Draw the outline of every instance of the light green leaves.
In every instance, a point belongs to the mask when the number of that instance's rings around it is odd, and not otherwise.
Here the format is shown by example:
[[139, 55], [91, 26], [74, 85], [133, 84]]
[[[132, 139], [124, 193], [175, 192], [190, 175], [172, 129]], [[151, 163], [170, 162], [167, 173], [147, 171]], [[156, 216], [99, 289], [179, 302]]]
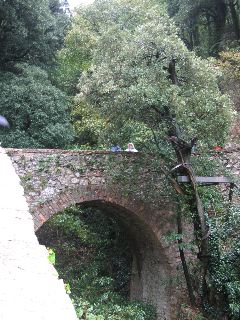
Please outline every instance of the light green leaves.
[[[227, 96], [222, 95], [217, 84], [217, 72], [208, 62], [200, 59], [188, 50], [178, 36], [176, 27], [159, 6], [142, 3], [138, 1], [130, 1], [128, 13], [124, 11], [125, 1], [116, 0], [112, 2], [104, 2], [104, 13], [100, 11], [101, 3], [92, 7], [101, 22], [98, 26], [98, 39], [91, 51], [91, 66], [88, 71], [83, 72], [78, 85], [80, 92], [78, 100], [98, 108], [103, 116], [109, 118], [114, 113], [115, 119], [124, 118], [131, 121], [142, 122], [150, 128], [158, 128], [157, 133], [162, 134], [159, 127], [172, 126], [170, 118], [174, 119], [181, 129], [182, 138], [187, 139], [197, 136], [202, 144], [214, 145], [223, 143], [228, 133], [228, 129], [232, 118], [231, 103]], [[171, 80], [169, 65], [175, 60], [177, 83], [173, 84]], [[125, 14], [124, 19], [134, 21], [131, 26], [127, 23], [123, 24], [119, 14]], [[116, 6], [119, 10], [114, 17], [110, 15]], [[105, 16], [106, 23], [101, 19]]]
[[48, 248], [47, 247], [48, 253], [48, 259], [51, 264], [55, 265], [56, 260], [55, 253], [53, 250], [54, 249]]

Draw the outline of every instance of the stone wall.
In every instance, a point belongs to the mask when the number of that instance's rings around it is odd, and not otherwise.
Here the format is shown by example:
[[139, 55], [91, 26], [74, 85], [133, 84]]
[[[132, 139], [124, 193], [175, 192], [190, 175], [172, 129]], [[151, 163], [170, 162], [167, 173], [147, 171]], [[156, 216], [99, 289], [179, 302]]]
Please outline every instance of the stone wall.
[[62, 280], [58, 279], [58, 275], [53, 266], [48, 262], [48, 251], [44, 246], [40, 246], [34, 233], [33, 220], [29, 212], [27, 204], [23, 194], [23, 189], [20, 185], [20, 180], [15, 172], [10, 160], [7, 156], [2, 148], [0, 148], [0, 196], [1, 194], [0, 209], [1, 220], [0, 227], [0, 281], [1, 285], [0, 296], [0, 320], [26, 319], [45, 320], [53, 319], [64, 320], [78, 320], [68, 295], [65, 291], [64, 285]]
[[232, 174], [238, 181], [240, 178], [240, 145], [236, 144], [228, 144], [223, 151], [221, 156], [223, 161], [224, 165], [231, 175]]
[[240, 146], [239, 144], [235, 144], [231, 143], [233, 144], [228, 144], [220, 155], [219, 155], [226, 169], [226, 173], [231, 177], [231, 179], [234, 183], [233, 193], [232, 200], [235, 203], [240, 203]]

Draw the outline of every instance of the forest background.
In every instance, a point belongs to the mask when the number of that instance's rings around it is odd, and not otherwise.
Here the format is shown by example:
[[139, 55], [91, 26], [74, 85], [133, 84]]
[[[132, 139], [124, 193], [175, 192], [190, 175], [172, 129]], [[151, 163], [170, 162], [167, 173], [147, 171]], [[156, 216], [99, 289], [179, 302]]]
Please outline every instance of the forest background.
[[[124, 145], [133, 140], [139, 150], [156, 154], [163, 161], [166, 172], [177, 164], [189, 163], [193, 145], [203, 157], [191, 160], [196, 172], [216, 174], [215, 166], [202, 167], [203, 159], [208, 158], [208, 151], [215, 146], [223, 147], [226, 142], [239, 142], [240, 80], [240, 56], [239, 49], [240, 27], [240, 2], [236, 0], [154, 0], [150, 1], [100, 0], [87, 7], [81, 7], [72, 15], [66, 1], [50, 0], [0, 0], [0, 113], [8, 119], [12, 130], [1, 129], [0, 138], [4, 147], [29, 148], [107, 149], [114, 144]], [[190, 204], [199, 195], [183, 189], [184, 201], [176, 194], [176, 201], [188, 208], [189, 215], [199, 222], [195, 244], [201, 253], [210, 245], [211, 260], [198, 262], [208, 275], [205, 282], [189, 288], [192, 309], [200, 310], [197, 316], [215, 319], [239, 319], [240, 308], [239, 239], [239, 205], [230, 207], [214, 188], [206, 193], [199, 191], [203, 200], [202, 211]], [[111, 232], [114, 223], [105, 218], [100, 219], [109, 232], [109, 237], [94, 244], [92, 232], [85, 230], [89, 216], [94, 227], [94, 217], [93, 213], [81, 213], [82, 218], [77, 220], [74, 207], [67, 217], [73, 223], [66, 223], [65, 219], [59, 218], [46, 228], [57, 228], [64, 221], [64, 233], [81, 238], [82, 247], [90, 247], [98, 252], [100, 243], [107, 243], [103, 252], [96, 260], [93, 268], [86, 273], [87, 267], [83, 268], [80, 279], [76, 285], [76, 274], [67, 270], [61, 271], [71, 285], [80, 319], [86, 313], [90, 319], [154, 319], [154, 311], [149, 307], [123, 303], [121, 292], [128, 297], [127, 287], [131, 257], [123, 257], [124, 247], [116, 247], [116, 243], [123, 244], [121, 231]], [[205, 234], [203, 228], [210, 225], [215, 232], [207, 244], [199, 239]], [[213, 202], [218, 219], [210, 221], [206, 211]], [[123, 262], [107, 271], [103, 262], [107, 259], [114, 262]], [[111, 251], [118, 251], [119, 256], [104, 256]], [[221, 248], [221, 242], [231, 239], [226, 247]], [[67, 253], [76, 247], [69, 243]], [[46, 237], [48, 246], [55, 239]], [[169, 188], [175, 190], [169, 180]], [[101, 308], [104, 300], [107, 308]], [[216, 227], [221, 220], [221, 229]], [[179, 233], [173, 241], [179, 240]], [[183, 169], [190, 173], [189, 167]]]

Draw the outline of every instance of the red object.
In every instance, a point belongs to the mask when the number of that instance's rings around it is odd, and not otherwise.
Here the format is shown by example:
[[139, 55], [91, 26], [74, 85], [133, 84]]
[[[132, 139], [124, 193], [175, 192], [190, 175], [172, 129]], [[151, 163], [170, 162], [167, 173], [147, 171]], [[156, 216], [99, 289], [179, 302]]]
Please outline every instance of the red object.
[[218, 146], [214, 146], [214, 150], [218, 152], [223, 150], [223, 148], [222, 147], [217, 145]]

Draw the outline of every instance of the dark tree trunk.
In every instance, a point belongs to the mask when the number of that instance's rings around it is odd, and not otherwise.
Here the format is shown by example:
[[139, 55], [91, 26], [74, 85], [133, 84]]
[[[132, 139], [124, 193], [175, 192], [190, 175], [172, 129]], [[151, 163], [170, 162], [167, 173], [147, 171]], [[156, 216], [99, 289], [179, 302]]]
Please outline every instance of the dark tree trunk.
[[[207, 293], [205, 294], [207, 290], [206, 283], [206, 278], [208, 267], [209, 262], [208, 251], [208, 230], [205, 215], [204, 208], [200, 197], [198, 191], [194, 172], [190, 164], [190, 160], [192, 148], [195, 144], [198, 139], [194, 138], [189, 142], [185, 141], [179, 137], [176, 123], [172, 120], [172, 127], [169, 132], [173, 132], [177, 133], [173, 136], [170, 136], [169, 138], [175, 151], [177, 157], [180, 170], [189, 177], [191, 186], [192, 187], [191, 204], [193, 209], [194, 217], [195, 215], [194, 221], [196, 229], [196, 239], [199, 244], [199, 249], [200, 251], [198, 257], [202, 264], [202, 268], [201, 286], [203, 294], [202, 301], [203, 305], [208, 299]], [[188, 288], [190, 301], [193, 305], [195, 301], [192, 288], [185, 258], [183, 250], [179, 250], [183, 268]], [[173, 85], [178, 85], [178, 81], [176, 69], [176, 61], [172, 60], [169, 65], [169, 72], [171, 81]], [[181, 221], [180, 210], [178, 210], [178, 216], [177, 220], [179, 233], [181, 234], [181, 228], [182, 230]]]
[[[183, 241], [181, 237], [180, 239], [178, 239], [179, 252], [182, 265], [186, 282], [188, 291], [189, 299], [192, 306], [196, 306], [196, 302], [192, 285], [192, 283], [188, 268], [184, 253], [183, 246]], [[182, 235], [183, 232], [182, 227], [181, 208], [178, 208], [177, 218], [178, 234]]]
[[213, 39], [212, 34], [212, 30], [211, 19], [207, 11], [206, 16], [207, 25], [208, 39], [208, 50], [209, 54], [211, 51], [211, 47]]
[[188, 48], [193, 51], [194, 47], [199, 46], [200, 42], [199, 32], [198, 23], [197, 19], [191, 19], [188, 26], [188, 31], [189, 29], [188, 36], [189, 38], [188, 45], [189, 43]]
[[236, 8], [236, 2], [232, 1], [234, 0], [229, 0], [229, 6], [232, 19], [234, 30], [236, 37], [237, 41], [238, 40], [240, 39], [240, 25], [239, 18]]
[[200, 44], [199, 33], [198, 23], [199, 22], [195, 21], [192, 26], [193, 26], [192, 33], [193, 31], [193, 37], [194, 47], [200, 46], [198, 45]]
[[215, 29], [215, 40], [212, 49], [212, 53], [216, 55], [219, 52], [225, 29], [226, 24], [227, 12], [227, 6], [225, 2], [225, 0], [216, 0], [214, 1], [215, 3], [214, 7], [215, 11], [214, 19]]
[[178, 83], [178, 81], [176, 71], [176, 60], [174, 59], [169, 63], [169, 66], [168, 70], [170, 78], [172, 82], [172, 83], [177, 85]]

